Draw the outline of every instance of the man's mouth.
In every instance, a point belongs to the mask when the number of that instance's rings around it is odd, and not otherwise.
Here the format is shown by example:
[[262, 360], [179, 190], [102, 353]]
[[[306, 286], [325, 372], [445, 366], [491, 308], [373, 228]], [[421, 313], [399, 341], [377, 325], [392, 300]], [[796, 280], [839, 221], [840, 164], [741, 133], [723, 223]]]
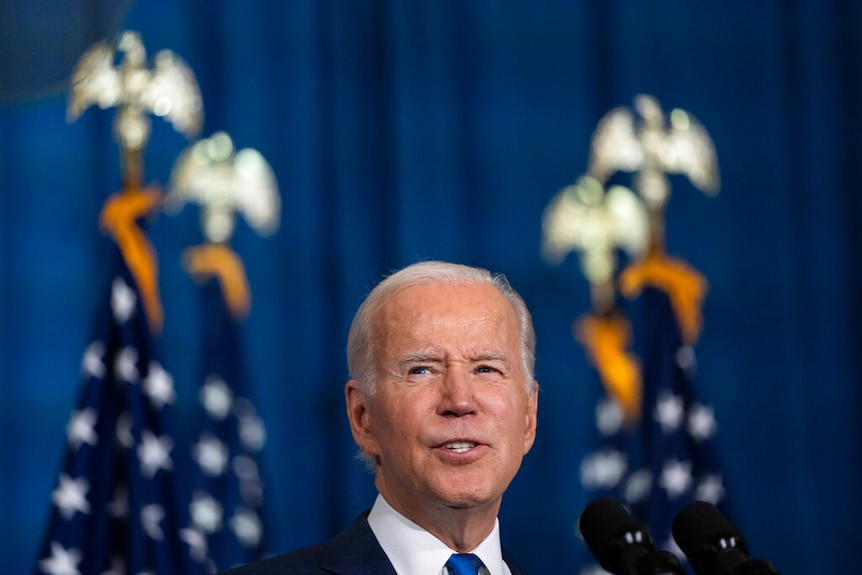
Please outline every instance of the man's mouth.
[[465, 453], [477, 445], [471, 442], [461, 441], [451, 442], [444, 445], [444, 448], [457, 453]]

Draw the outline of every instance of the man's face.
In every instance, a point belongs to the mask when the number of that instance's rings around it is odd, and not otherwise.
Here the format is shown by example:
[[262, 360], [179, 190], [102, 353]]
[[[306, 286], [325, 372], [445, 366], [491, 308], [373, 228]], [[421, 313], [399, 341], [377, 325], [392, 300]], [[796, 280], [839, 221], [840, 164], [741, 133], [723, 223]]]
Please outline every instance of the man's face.
[[521, 360], [516, 316], [509, 302], [491, 285], [443, 285], [407, 287], [381, 307], [373, 319], [377, 343], [378, 380], [371, 398], [361, 392], [354, 381], [348, 383], [346, 391], [349, 415], [355, 439], [364, 451], [378, 458], [377, 487], [391, 505], [415, 521], [444, 509], [488, 507], [496, 512], [503, 494], [535, 440], [537, 392], [530, 393]]

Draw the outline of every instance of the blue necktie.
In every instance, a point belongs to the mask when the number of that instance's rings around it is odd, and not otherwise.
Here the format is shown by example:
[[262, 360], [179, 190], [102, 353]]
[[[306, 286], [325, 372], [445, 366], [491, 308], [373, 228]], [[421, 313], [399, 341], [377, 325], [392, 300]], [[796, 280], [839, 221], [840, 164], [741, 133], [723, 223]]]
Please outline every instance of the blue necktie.
[[444, 566], [448, 569], [450, 575], [478, 575], [480, 567], [484, 566], [481, 560], [474, 554], [461, 553], [463, 554], [452, 554]]

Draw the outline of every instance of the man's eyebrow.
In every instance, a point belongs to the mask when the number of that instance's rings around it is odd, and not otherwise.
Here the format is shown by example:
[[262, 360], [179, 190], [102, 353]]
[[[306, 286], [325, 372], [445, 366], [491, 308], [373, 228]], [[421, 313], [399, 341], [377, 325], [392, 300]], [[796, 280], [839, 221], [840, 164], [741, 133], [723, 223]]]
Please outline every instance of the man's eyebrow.
[[487, 352], [485, 353], [481, 353], [475, 356], [471, 359], [476, 362], [487, 361], [498, 361], [508, 363], [508, 357], [505, 353]]
[[442, 361], [442, 358], [437, 354], [433, 352], [411, 352], [404, 355], [399, 362], [401, 365], [418, 363], [437, 362]]

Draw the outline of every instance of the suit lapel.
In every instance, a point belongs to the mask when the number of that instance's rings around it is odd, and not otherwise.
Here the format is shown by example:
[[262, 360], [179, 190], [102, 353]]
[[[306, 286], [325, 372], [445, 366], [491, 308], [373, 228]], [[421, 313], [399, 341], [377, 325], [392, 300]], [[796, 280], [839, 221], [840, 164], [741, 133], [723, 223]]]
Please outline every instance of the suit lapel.
[[505, 553], [503, 553], [503, 558], [505, 562], [511, 571], [511, 575], [524, 575]]
[[323, 544], [321, 560], [321, 569], [339, 575], [396, 575], [395, 571], [373, 533], [367, 521], [368, 511], [362, 514], [349, 526], [337, 536]]

